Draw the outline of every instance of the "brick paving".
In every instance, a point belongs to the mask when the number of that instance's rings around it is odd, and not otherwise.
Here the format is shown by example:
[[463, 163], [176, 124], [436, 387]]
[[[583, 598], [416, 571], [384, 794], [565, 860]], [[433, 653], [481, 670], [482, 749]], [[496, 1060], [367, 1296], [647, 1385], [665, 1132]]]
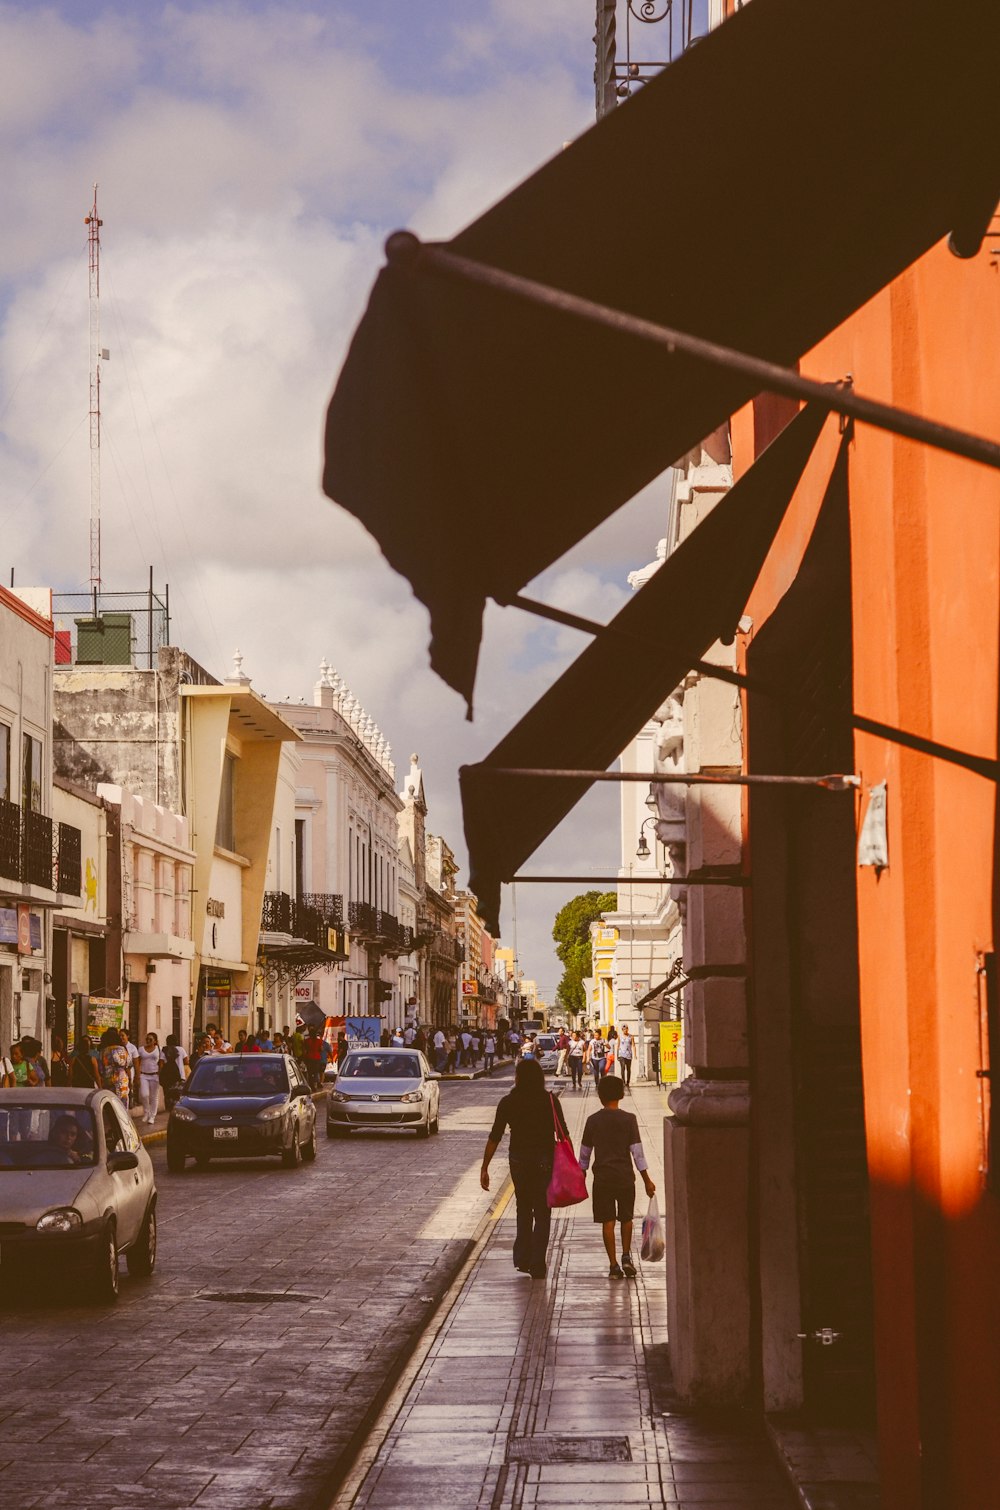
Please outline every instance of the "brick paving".
[[[608, 1281], [607, 1262], [588, 1204], [555, 1214], [546, 1281], [532, 1281], [512, 1268], [513, 1203], [505, 1210], [390, 1424], [377, 1456], [362, 1483], [336, 1500], [337, 1510], [410, 1510], [427, 1504], [459, 1510], [556, 1505], [657, 1505], [683, 1510], [787, 1510], [796, 1502], [759, 1428], [738, 1417], [687, 1413], [677, 1408], [670, 1392], [663, 1264], [648, 1265], [636, 1282]], [[630, 1103], [639, 1118], [656, 1185], [662, 1190], [662, 1092], [638, 1085]], [[627, 1461], [516, 1461], [554, 1447], [559, 1436], [577, 1439], [561, 1448], [592, 1456], [601, 1437], [628, 1455]], [[591, 1086], [564, 1096], [576, 1142], [586, 1114], [598, 1106]]]
[[[5, 1295], [2, 1310], [3, 1392], [0, 1396], [0, 1469], [4, 1510], [40, 1505], [92, 1510], [180, 1510], [307, 1510], [329, 1504], [340, 1459], [448, 1287], [502, 1186], [507, 1167], [498, 1160], [493, 1196], [478, 1189], [480, 1153], [505, 1077], [442, 1087], [442, 1134], [427, 1141], [373, 1133], [330, 1142], [321, 1131], [318, 1161], [291, 1172], [274, 1163], [221, 1163], [177, 1177], [166, 1173], [163, 1146], [151, 1147], [159, 1188], [160, 1254], [153, 1279], [131, 1282], [123, 1266], [121, 1299], [113, 1308], [81, 1304], [68, 1285], [61, 1294]], [[252, 1303], [206, 1299], [224, 1292], [294, 1294], [295, 1300]]]

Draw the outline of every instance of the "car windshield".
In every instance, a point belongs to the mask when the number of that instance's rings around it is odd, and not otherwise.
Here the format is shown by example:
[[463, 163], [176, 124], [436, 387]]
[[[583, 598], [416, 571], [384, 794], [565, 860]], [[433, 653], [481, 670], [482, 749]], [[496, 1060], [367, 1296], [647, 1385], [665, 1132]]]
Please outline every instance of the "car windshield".
[[545, 1050], [551, 1050], [555, 1048], [556, 1044], [556, 1039], [554, 1034], [539, 1034], [536, 1039], [536, 1043], [539, 1048]]
[[342, 1078], [385, 1078], [408, 1079], [419, 1078], [421, 1072], [418, 1057], [414, 1055], [364, 1054], [352, 1053], [346, 1058], [342, 1074]]
[[200, 1062], [193, 1071], [190, 1082], [185, 1092], [185, 1096], [210, 1097], [271, 1096], [288, 1091], [287, 1073], [283, 1061], [254, 1056], [241, 1056], [237, 1058], [215, 1056]]
[[93, 1115], [88, 1108], [48, 1102], [43, 1106], [13, 1103], [5, 1099], [0, 1110], [0, 1171], [15, 1169], [57, 1169], [93, 1165], [95, 1161], [96, 1135]]

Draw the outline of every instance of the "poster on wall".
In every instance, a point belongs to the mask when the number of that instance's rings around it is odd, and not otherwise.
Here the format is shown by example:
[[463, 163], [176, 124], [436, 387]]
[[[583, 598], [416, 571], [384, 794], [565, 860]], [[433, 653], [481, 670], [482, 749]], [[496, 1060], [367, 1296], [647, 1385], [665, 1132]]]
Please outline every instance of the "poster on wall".
[[249, 1012], [249, 993], [246, 991], [232, 991], [230, 999], [230, 1012], [231, 1016], [248, 1016]]
[[379, 1046], [382, 1027], [381, 1018], [373, 1017], [366, 1017], [346, 1016], [345, 1021], [345, 1029], [350, 1047]]
[[92, 1045], [96, 1045], [103, 1033], [110, 1027], [120, 1030], [124, 1023], [125, 1009], [124, 1000], [91, 996], [87, 1000], [87, 1034], [91, 1039]]
[[683, 1049], [683, 1023], [677, 1022], [660, 1022], [659, 1027], [660, 1080], [663, 1085], [678, 1082], [680, 1060]]

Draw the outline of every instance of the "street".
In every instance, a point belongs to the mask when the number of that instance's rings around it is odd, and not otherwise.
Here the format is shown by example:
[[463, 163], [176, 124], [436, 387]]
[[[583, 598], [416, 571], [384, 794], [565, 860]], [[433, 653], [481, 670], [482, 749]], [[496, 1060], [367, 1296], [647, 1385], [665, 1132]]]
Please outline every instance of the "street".
[[159, 1191], [160, 1249], [156, 1274], [149, 1281], [133, 1281], [122, 1266], [122, 1294], [116, 1307], [89, 1306], [70, 1295], [5, 1296], [2, 1316], [5, 1394], [0, 1404], [4, 1506], [13, 1510], [35, 1505], [197, 1507], [216, 1510], [296, 1510], [328, 1504], [340, 1454], [364, 1421], [403, 1348], [418, 1334], [505, 1184], [506, 1161], [497, 1157], [491, 1195], [479, 1189], [478, 1168], [493, 1109], [511, 1078], [508, 1070], [489, 1080], [442, 1084], [441, 1135], [424, 1141], [402, 1134], [365, 1133], [334, 1142], [325, 1137], [325, 1102], [319, 1102], [319, 1158], [292, 1172], [275, 1163], [222, 1163], [174, 1177], [166, 1172], [164, 1146], [151, 1148]]

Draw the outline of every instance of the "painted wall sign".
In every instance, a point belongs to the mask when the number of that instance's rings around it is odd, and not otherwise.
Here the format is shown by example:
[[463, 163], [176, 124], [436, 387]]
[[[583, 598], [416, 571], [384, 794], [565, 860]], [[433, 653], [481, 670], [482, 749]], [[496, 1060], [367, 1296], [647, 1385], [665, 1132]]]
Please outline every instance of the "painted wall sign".
[[678, 1082], [680, 1056], [683, 1040], [683, 1023], [678, 1022], [660, 1022], [659, 1030], [660, 1081], [664, 1084]]

